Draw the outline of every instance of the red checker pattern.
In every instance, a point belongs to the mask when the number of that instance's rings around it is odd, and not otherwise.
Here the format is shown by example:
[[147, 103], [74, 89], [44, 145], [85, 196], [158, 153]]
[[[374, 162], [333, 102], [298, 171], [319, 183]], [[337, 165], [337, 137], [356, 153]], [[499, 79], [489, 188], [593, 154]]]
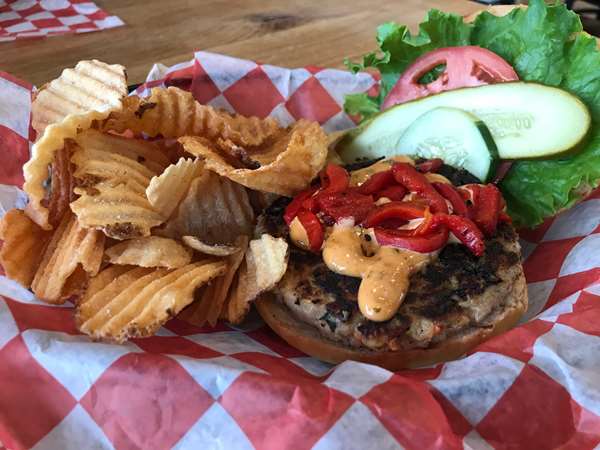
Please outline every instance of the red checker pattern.
[[[539, 450], [560, 448], [581, 449], [593, 449], [600, 441], [600, 437], [597, 432], [600, 428], [600, 418], [583, 408], [572, 399], [566, 389], [533, 366], [526, 366], [512, 385], [476, 428], [479, 434], [497, 449], [522, 448], [534, 448]], [[564, 411], [569, 411], [568, 416]]]
[[224, 96], [233, 107], [237, 113], [248, 116], [254, 115], [263, 118], [268, 116], [275, 107], [285, 100], [272, 82], [269, 77], [259, 65], [243, 77], [223, 92]]
[[38, 28], [42, 28], [61, 27], [65, 25], [62, 22], [55, 18], [50, 18], [52, 19], [43, 19], [33, 20], [30, 22]]
[[543, 238], [545, 234], [553, 223], [554, 218], [549, 218], [541, 224], [535, 228], [531, 229], [526, 229], [526, 228], [518, 230], [519, 236], [524, 239], [532, 243], [539, 243]]
[[[95, 5], [91, 2], [73, 0], [64, 2], [64, 7], [59, 9], [50, 9], [44, 2], [37, 0], [32, 6], [25, 9], [20, 9], [15, 8], [17, 2], [8, 2], [4, 6], [0, 6], [0, 13], [12, 13], [10, 19], [0, 19], [0, 42], [12, 41], [18, 39], [31, 39], [62, 34], [68, 34], [78, 32], [98, 31], [123, 25], [122, 21], [118, 17], [109, 15], [103, 9], [98, 9], [91, 13], [87, 14], [78, 13], [72, 5], [78, 3], [85, 3], [89, 5]], [[66, 26], [59, 18], [73, 18], [76, 23]], [[10, 31], [9, 28], [22, 24], [26, 27], [21, 31]], [[34, 19], [40, 13], [50, 14], [52, 17]]]
[[317, 78], [311, 76], [292, 94], [285, 104], [287, 109], [296, 120], [303, 118], [316, 121], [321, 124], [326, 122], [337, 113], [341, 111], [341, 108], [334, 99], [321, 84]]
[[301, 357], [306, 356], [304, 353], [288, 345], [277, 336], [267, 325], [256, 330], [245, 333], [254, 340], [264, 345], [273, 351], [284, 357], [288, 358]]
[[287, 381], [283, 378], [254, 373], [244, 373], [237, 378], [219, 400], [221, 404], [236, 421], [252, 443], [259, 450], [277, 450], [287, 448], [297, 450], [310, 449], [333, 425], [352, 404], [353, 400], [350, 396], [317, 382], [306, 382], [301, 385]]
[[117, 448], [163, 449], [172, 447], [213, 403], [212, 397], [198, 385], [188, 373], [179, 364], [169, 357], [148, 353], [136, 354], [122, 356], [106, 370], [81, 400], [81, 404], [90, 414]]
[[274, 376], [282, 379], [291, 380], [301, 383], [306, 380], [310, 381], [314, 381], [319, 379], [287, 359], [262, 353], [252, 352], [246, 352], [233, 355], [238, 360], [245, 362], [263, 370]]
[[214, 358], [223, 355], [211, 349], [198, 344], [188, 339], [178, 336], [152, 336], [152, 337], [140, 339], [134, 339], [135, 344], [148, 353], [180, 355], [197, 359]]
[[533, 357], [533, 346], [538, 338], [549, 331], [553, 327], [553, 323], [542, 320], [534, 320], [485, 342], [477, 347], [476, 351], [494, 352], [508, 356], [526, 363]]
[[68, 333], [73, 335], [80, 334], [75, 325], [73, 318], [73, 312], [72, 308], [61, 308], [38, 304], [32, 304], [19, 302], [7, 297], [3, 297], [10, 310], [21, 333], [22, 332], [29, 329]]
[[525, 275], [528, 282], [536, 282], [556, 278], [559, 274], [560, 270], [565, 258], [575, 245], [581, 241], [584, 237], [576, 237], [567, 239], [545, 242], [540, 243], [533, 251], [525, 261], [523, 265]]
[[[56, 426], [72, 409], [77, 402], [66, 389], [32, 357], [21, 337], [17, 336], [3, 347], [0, 351], [0, 415], [0, 441], [9, 448], [14, 450], [30, 448]], [[13, 432], [18, 429], [18, 433]]]
[[460, 429], [464, 431], [466, 427], [456, 416], [458, 410], [454, 415], [452, 425], [442, 406], [432, 393], [432, 389], [427, 384], [409, 379], [395, 374], [386, 382], [376, 386], [360, 399], [382, 423], [404, 448], [411, 449], [437, 448], [440, 442], [444, 442], [444, 447], [448, 449], [462, 449], [461, 438], [455, 434], [454, 429]]
[[3, 152], [10, 152], [11, 158], [2, 158], [2, 164], [0, 164], [0, 183], [4, 184], [20, 186], [23, 184], [24, 180], [22, 172], [22, 166], [26, 163], [29, 158], [29, 143], [21, 135], [6, 127], [0, 124], [0, 142], [2, 142]]
[[546, 304], [546, 308], [552, 306], [567, 297], [575, 293], [580, 290], [584, 289], [599, 281], [600, 281], [600, 268], [596, 268], [591, 270], [575, 273], [558, 278]]
[[174, 318], [165, 324], [165, 328], [178, 335], [183, 336], [187, 336], [202, 333], [222, 331], [232, 331], [224, 322], [220, 322], [214, 327], [207, 326], [199, 327], [182, 320], [178, 318]]
[[220, 94], [220, 91], [205, 70], [199, 61], [195, 60], [193, 68], [193, 77], [191, 87], [191, 91], [195, 99], [201, 103], [206, 104]]
[[600, 336], [600, 309], [598, 306], [600, 303], [600, 296], [595, 295], [584, 291], [580, 295], [577, 301], [574, 305], [572, 313], [567, 313], [562, 315], [558, 318], [557, 322], [571, 327], [581, 332], [597, 336]]

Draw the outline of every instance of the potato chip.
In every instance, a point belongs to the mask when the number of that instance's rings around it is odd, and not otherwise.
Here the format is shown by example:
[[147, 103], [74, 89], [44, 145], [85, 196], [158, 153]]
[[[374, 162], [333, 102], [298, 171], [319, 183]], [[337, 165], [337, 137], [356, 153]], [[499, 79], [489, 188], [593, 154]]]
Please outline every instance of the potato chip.
[[178, 268], [182, 267], [190, 263], [192, 258], [192, 252], [176, 241], [172, 239], [155, 236], [150, 236], [124, 241], [119, 243], [107, 249], [105, 253], [110, 263], [120, 265], [134, 265], [144, 267], [155, 267]]
[[103, 119], [108, 115], [108, 111], [102, 112], [92, 111], [85, 114], [68, 116], [60, 123], [49, 125], [40, 139], [33, 145], [31, 158], [23, 167], [25, 182], [22, 189], [28, 194], [29, 200], [27, 207], [27, 214], [31, 219], [44, 229], [53, 229], [49, 221], [49, 211], [46, 204], [49, 175], [49, 170], [54, 161], [56, 152], [65, 147], [65, 141], [73, 139], [81, 132], [90, 128], [95, 121]]
[[189, 190], [174, 214], [162, 229], [157, 230], [156, 233], [166, 237], [177, 238], [181, 236], [193, 236], [208, 244], [232, 244], [239, 235], [251, 235], [254, 222], [254, 214], [244, 187], [209, 171], [204, 171], [200, 176], [193, 180]]
[[152, 208], [146, 197], [146, 191], [151, 179], [163, 170], [170, 162], [155, 144], [141, 140], [129, 139], [92, 130], [87, 130], [75, 138], [76, 148], [71, 159], [76, 167], [74, 174], [76, 184], [75, 193], [82, 195], [71, 204], [71, 208], [83, 226], [102, 230], [106, 235], [119, 240], [150, 235], [150, 229], [162, 223], [165, 219]]
[[31, 285], [32, 290], [37, 297], [44, 301], [57, 304], [63, 303], [70, 293], [63, 290], [68, 278], [75, 272], [79, 264], [90, 276], [97, 274], [101, 266], [104, 247], [104, 237], [102, 233], [95, 230], [86, 229], [80, 225], [72, 214], [67, 214], [54, 232], [43, 254], [42, 259]]
[[261, 294], [273, 288], [282, 278], [287, 268], [288, 254], [288, 245], [284, 238], [276, 238], [267, 234], [263, 234], [260, 239], [251, 240], [242, 265], [239, 270], [237, 283], [229, 297], [226, 307], [226, 315], [229, 322], [235, 324], [240, 323], [249, 311], [251, 302]]
[[80, 264], [75, 269], [73, 273], [67, 278], [62, 289], [61, 295], [65, 299], [73, 298], [76, 299], [80, 297], [86, 290], [89, 283], [90, 276], [82, 267]]
[[91, 297], [111, 283], [117, 278], [126, 272], [128, 272], [135, 268], [134, 266], [118, 265], [110, 265], [90, 279], [84, 295], [80, 300], [80, 303], [86, 302]]
[[81, 61], [73, 68], [64, 69], [60, 77], [47, 84], [38, 91], [32, 104], [32, 126], [37, 131], [39, 137], [49, 124], [60, 122], [69, 115], [86, 113], [90, 111], [108, 111], [121, 108], [123, 98], [127, 96], [127, 85], [125, 68], [120, 65], [111, 65], [95, 60]]
[[203, 253], [207, 255], [218, 256], [228, 256], [236, 253], [240, 251], [240, 248], [235, 245], [215, 244], [208, 244], [202, 241], [194, 236], [183, 236], [182, 241], [190, 248], [199, 252]]
[[203, 168], [203, 163], [198, 159], [187, 159], [181, 158], [177, 163], [169, 166], [159, 175], [152, 178], [149, 185], [146, 190], [146, 195], [153, 208], [165, 218], [169, 218], [187, 192], [193, 179], [200, 175]]
[[290, 196], [305, 188], [324, 166], [328, 154], [327, 141], [327, 136], [317, 123], [299, 120], [286, 132], [269, 145], [249, 152], [249, 157], [261, 166], [257, 168], [236, 168], [231, 162], [231, 154], [226, 154], [215, 145], [203, 138], [188, 136], [179, 139], [186, 151], [194, 155], [205, 159], [206, 168], [247, 187], [251, 189], [283, 195]]
[[227, 270], [223, 276], [218, 278], [205, 288], [198, 301], [193, 303], [178, 316], [182, 319], [194, 325], [201, 327], [207, 322], [212, 326], [215, 326], [225, 303], [235, 276], [243, 260], [248, 244], [248, 236], [240, 236], [236, 241], [237, 252], [232, 254], [226, 259], [227, 265]]
[[55, 159], [51, 166], [51, 172], [50, 185], [47, 199], [44, 199], [44, 205], [49, 211], [48, 221], [52, 227], [56, 227], [60, 222], [65, 213], [69, 210], [69, 205], [72, 200], [73, 194], [73, 190], [72, 165], [70, 159], [73, 146], [66, 143], [65, 147], [56, 152]]
[[[150, 272], [138, 272], [134, 275], [135, 269], [125, 273], [97, 293], [78, 305], [77, 312], [77, 322], [81, 331], [95, 338], [112, 340], [122, 342], [131, 337], [141, 337], [151, 335], [171, 317], [176, 315], [193, 300], [194, 291], [214, 278], [224, 273], [227, 264], [223, 261], [206, 260], [190, 264], [177, 270], [157, 269]], [[125, 289], [115, 290], [116, 285], [120, 285]], [[126, 278], [126, 284], [121, 282], [121, 278]]]
[[50, 238], [51, 233], [42, 229], [21, 210], [11, 209], [4, 215], [0, 223], [0, 237], [4, 242], [0, 252], [0, 262], [7, 276], [25, 287], [29, 288], [42, 258], [44, 248]]
[[167, 138], [177, 138], [181, 136], [192, 135], [214, 139], [218, 137], [228, 139], [238, 145], [247, 146], [258, 146], [276, 137], [281, 130], [276, 120], [271, 118], [263, 119], [233, 115], [206, 105], [202, 105], [196, 101], [191, 93], [175, 87], [166, 88], [153, 88], [149, 98], [142, 99], [135, 97], [128, 98], [123, 109], [112, 113], [104, 125], [104, 129], [122, 132], [129, 129], [136, 133], [144, 133], [152, 137], [160, 135]]

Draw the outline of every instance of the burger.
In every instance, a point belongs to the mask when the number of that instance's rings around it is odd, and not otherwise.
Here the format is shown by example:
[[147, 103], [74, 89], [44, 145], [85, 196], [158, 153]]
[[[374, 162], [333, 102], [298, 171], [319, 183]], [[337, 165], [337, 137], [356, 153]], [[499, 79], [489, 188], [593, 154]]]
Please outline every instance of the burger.
[[582, 31], [578, 17], [563, 5], [548, 6], [541, 0], [530, 0], [528, 8], [494, 9], [466, 19], [432, 9], [415, 36], [405, 26], [390, 22], [377, 29], [378, 51], [366, 54], [360, 63], [346, 63], [351, 71], [377, 70], [380, 76], [377, 92], [349, 94], [345, 99], [345, 111], [361, 119], [357, 127], [346, 132], [333, 144], [329, 163], [312, 185], [292, 199], [280, 198], [260, 218], [259, 230], [283, 237], [290, 242], [289, 267], [276, 288], [256, 301], [257, 309], [270, 327], [291, 345], [326, 362], [336, 363], [349, 359], [372, 363], [391, 369], [428, 365], [460, 357], [483, 341], [516, 325], [529, 304], [516, 227], [533, 227], [578, 202], [598, 185], [598, 87], [599, 53], [596, 40]]
[[517, 233], [505, 211], [505, 202], [495, 184], [485, 184], [463, 169], [455, 169], [438, 159], [424, 161], [403, 156], [371, 163], [344, 167], [333, 164], [327, 166], [318, 182], [292, 199], [282, 198], [273, 203], [260, 218], [259, 231], [287, 238], [291, 244], [287, 271], [275, 289], [258, 300], [255, 305], [266, 323], [289, 344], [312, 356], [331, 363], [353, 360], [376, 364], [392, 370], [426, 365], [457, 358], [484, 340], [515, 326], [527, 308], [527, 294]]

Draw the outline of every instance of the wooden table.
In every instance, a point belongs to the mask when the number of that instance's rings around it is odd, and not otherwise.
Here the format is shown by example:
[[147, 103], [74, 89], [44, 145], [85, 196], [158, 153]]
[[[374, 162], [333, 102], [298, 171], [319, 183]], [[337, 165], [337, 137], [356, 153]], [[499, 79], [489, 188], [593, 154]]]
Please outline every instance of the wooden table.
[[39, 85], [58, 76], [62, 68], [74, 66], [78, 60], [95, 58], [112, 63], [120, 63], [127, 66], [130, 84], [142, 82], [154, 61], [169, 65], [191, 59], [194, 50], [206, 50], [283, 66], [296, 67], [310, 64], [331, 67], [342, 67], [344, 57], [356, 58], [376, 48], [375, 31], [378, 24], [389, 20], [408, 24], [414, 29], [431, 7], [465, 15], [483, 7], [465, 0], [306, 0], [302, 1], [214, 0], [195, 1], [191, 0], [96, 0], [97, 4], [111, 14], [117, 15], [126, 23], [124, 27], [79, 35], [63, 35], [40, 40], [22, 40], [9, 43], [0, 43], [0, 69]]

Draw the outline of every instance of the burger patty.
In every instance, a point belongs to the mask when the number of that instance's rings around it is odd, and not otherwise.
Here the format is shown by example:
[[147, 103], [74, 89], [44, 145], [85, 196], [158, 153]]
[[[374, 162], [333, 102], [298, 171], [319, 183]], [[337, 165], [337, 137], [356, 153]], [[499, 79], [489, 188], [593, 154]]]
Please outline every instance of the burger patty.
[[[517, 233], [510, 224], [501, 223], [494, 237], [486, 240], [486, 249], [483, 257], [476, 257], [462, 244], [449, 244], [439, 253], [438, 257], [411, 276], [409, 291], [394, 317], [386, 322], [367, 321], [358, 308], [357, 294], [361, 279], [338, 274], [330, 270], [319, 255], [291, 246], [287, 272], [273, 292], [288, 307], [297, 318], [317, 328], [326, 337], [352, 347], [363, 347], [375, 350], [395, 350], [425, 348], [476, 328], [491, 328], [501, 315], [512, 308], [525, 309], [526, 296], [514, 295], [515, 287], [523, 288], [524, 281]], [[281, 199], [271, 206], [259, 221], [263, 231], [276, 235], [287, 236], [287, 229], [280, 218], [289, 200]]]

